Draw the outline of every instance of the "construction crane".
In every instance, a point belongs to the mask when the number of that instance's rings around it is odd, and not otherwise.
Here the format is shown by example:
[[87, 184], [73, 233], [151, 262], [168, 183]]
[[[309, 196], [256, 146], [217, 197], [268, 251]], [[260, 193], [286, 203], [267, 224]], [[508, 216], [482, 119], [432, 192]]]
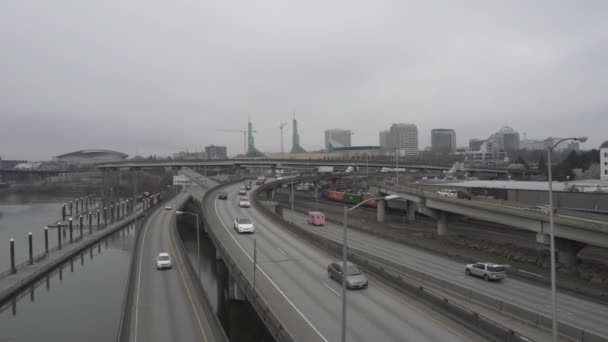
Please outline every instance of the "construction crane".
[[[228, 129], [220, 129], [216, 131], [225, 132], [238, 133], [242, 133], [244, 138], [244, 155], [247, 154], [247, 129], [238, 130]], [[257, 131], [253, 130], [252, 133], [257, 133]]]
[[280, 139], [281, 145], [281, 156], [283, 157], [284, 150], [283, 147], [283, 128], [287, 123], [288, 122], [282, 123], [281, 121], [279, 128], [281, 132], [281, 141]]

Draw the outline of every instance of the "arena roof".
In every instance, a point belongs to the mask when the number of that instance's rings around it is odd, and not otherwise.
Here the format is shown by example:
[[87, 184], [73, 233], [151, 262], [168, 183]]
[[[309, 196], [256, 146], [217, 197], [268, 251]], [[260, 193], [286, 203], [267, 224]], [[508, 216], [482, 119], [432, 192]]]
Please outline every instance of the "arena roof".
[[95, 157], [101, 155], [113, 155], [122, 159], [128, 158], [128, 155], [124, 153], [110, 150], [98, 149], [89, 149], [87, 150], [81, 150], [72, 152], [57, 156], [55, 157], [58, 159], [73, 157]]

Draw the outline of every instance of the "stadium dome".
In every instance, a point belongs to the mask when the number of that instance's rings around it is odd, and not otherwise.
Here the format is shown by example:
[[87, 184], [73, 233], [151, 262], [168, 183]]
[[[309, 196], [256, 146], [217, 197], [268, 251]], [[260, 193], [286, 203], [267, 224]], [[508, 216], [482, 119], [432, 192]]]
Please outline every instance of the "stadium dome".
[[55, 159], [62, 162], [82, 164], [104, 162], [111, 162], [120, 161], [128, 157], [128, 155], [120, 152], [108, 150], [96, 149], [90, 149], [88, 150], [81, 150], [60, 155], [55, 157]]
[[604, 148], [608, 148], [608, 141], [606, 141], [600, 145], [600, 149]]

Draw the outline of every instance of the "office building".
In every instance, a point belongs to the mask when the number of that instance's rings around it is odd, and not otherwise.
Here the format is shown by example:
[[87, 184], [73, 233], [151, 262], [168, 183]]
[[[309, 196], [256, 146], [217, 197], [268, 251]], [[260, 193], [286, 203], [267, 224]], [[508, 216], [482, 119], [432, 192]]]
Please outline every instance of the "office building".
[[431, 129], [431, 147], [432, 151], [442, 153], [454, 153], [456, 150], [456, 132], [452, 129]]
[[379, 132], [379, 145], [381, 149], [386, 150], [390, 149], [390, 133], [388, 130], [384, 130]]
[[469, 140], [469, 150], [472, 151], [480, 151], [482, 144], [487, 140], [474, 138]]
[[608, 141], [605, 141], [600, 147], [600, 178], [603, 182], [604, 181], [608, 182]]
[[227, 150], [226, 146], [222, 146], [210, 145], [205, 147], [205, 152], [207, 160], [208, 159], [227, 159]]
[[418, 135], [417, 126], [413, 124], [406, 124], [400, 123], [398, 124], [393, 124], [390, 128], [390, 146], [398, 151], [401, 155], [408, 156], [414, 156], [418, 155], [419, 150], [418, 145]]
[[524, 149], [532, 151], [535, 150], [544, 150], [546, 149], [546, 145], [545, 140], [533, 139], [525, 139], [520, 142], [520, 149]]
[[331, 151], [335, 148], [340, 147], [351, 147], [351, 137], [352, 133], [350, 130], [340, 129], [330, 129], [325, 131], [325, 147], [326, 151]]

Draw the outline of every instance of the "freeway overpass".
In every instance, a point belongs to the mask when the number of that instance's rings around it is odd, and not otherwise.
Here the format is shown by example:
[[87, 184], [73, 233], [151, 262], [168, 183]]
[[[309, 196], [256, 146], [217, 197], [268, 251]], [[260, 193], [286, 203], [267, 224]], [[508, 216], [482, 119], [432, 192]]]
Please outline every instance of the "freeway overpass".
[[[310, 160], [288, 159], [227, 159], [225, 160], [196, 160], [174, 161], [145, 161], [137, 162], [133, 161], [99, 164], [98, 168], [102, 170], [138, 169], [153, 168], [177, 168], [188, 167], [192, 168], [207, 167], [236, 167], [237, 169], [251, 167], [268, 167], [273, 170], [284, 166], [288, 167], [313, 168], [317, 166], [333, 166], [339, 168], [345, 168], [349, 166], [356, 166], [360, 168], [368, 168], [379, 169], [384, 167], [391, 168], [395, 168], [395, 162], [390, 160], [384, 161], [346, 160]], [[518, 175], [530, 174], [530, 171], [514, 170], [510, 170], [503, 168], [464, 168], [459, 172], [465, 172], [473, 175], [477, 174], [502, 175]], [[451, 167], [443, 166], [403, 164], [398, 166], [407, 170], [428, 171], [448, 171]]]
[[[478, 200], [474, 198], [470, 200], [440, 196], [435, 193], [407, 187], [393, 186], [378, 184], [378, 193], [383, 194], [395, 194], [405, 201], [408, 218], [413, 221], [416, 212], [437, 219], [437, 235], [445, 235], [449, 228], [449, 216], [455, 214], [535, 232], [539, 243], [548, 243], [549, 227], [549, 216], [540, 212], [530, 211], [521, 206], [514, 204], [505, 204], [499, 201]], [[554, 216], [554, 229], [560, 262], [569, 266], [576, 266], [576, 255], [586, 244], [590, 244], [603, 247], [608, 247], [608, 222], [605, 218], [589, 215], [580, 215], [561, 211]], [[383, 221], [385, 208], [385, 202], [380, 200], [378, 207], [378, 221]]]

